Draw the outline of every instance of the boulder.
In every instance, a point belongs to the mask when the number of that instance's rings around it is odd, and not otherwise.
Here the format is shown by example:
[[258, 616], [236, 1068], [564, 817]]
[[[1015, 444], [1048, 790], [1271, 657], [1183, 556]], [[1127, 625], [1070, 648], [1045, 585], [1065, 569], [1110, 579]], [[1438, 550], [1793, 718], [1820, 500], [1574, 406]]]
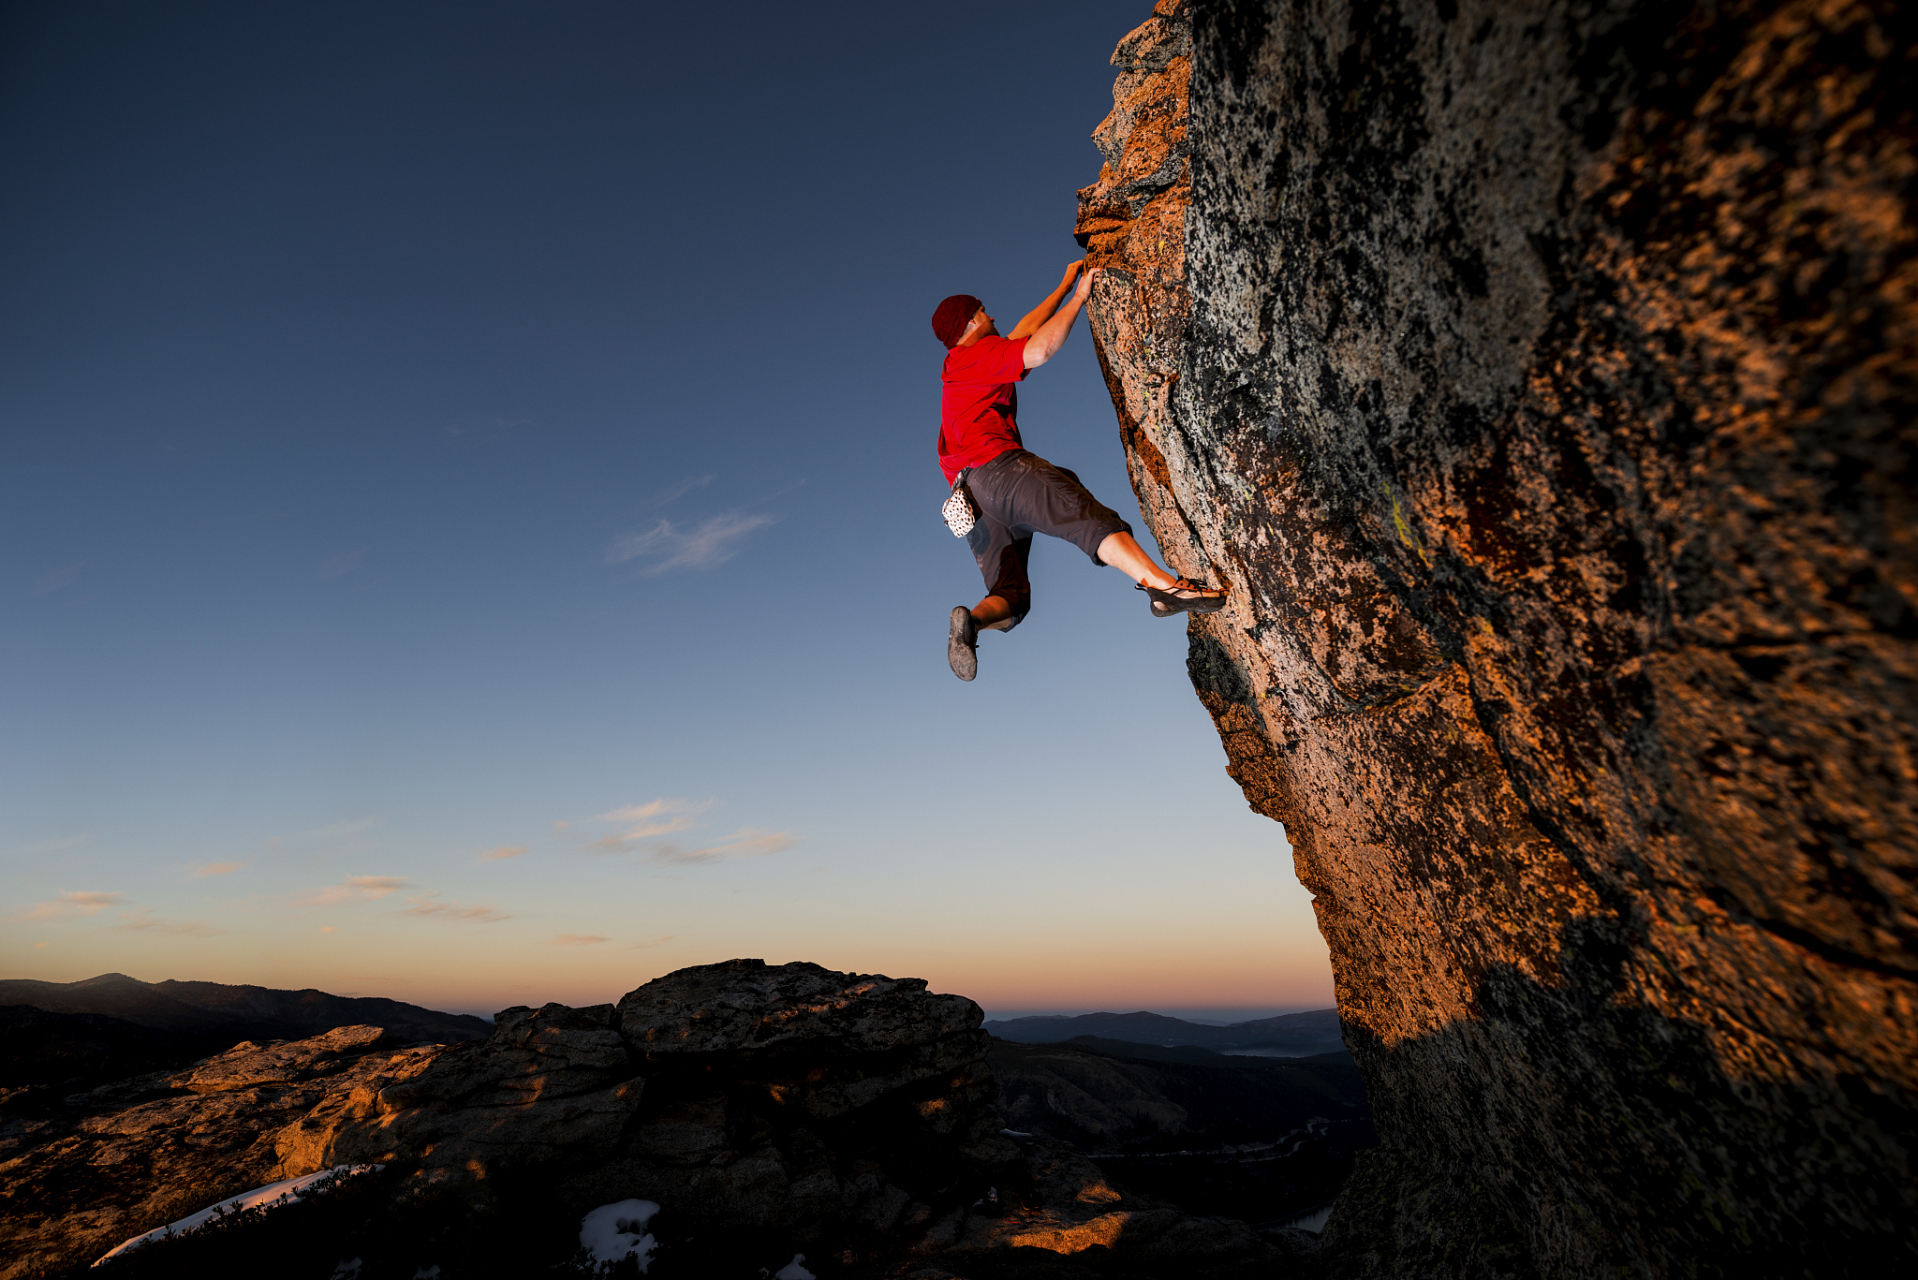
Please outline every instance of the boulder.
[[492, 1037], [390, 1062], [389, 1069], [357, 1080], [352, 1088], [334, 1092], [281, 1134], [276, 1147], [285, 1168], [301, 1173], [337, 1165], [404, 1159], [417, 1162], [432, 1181], [482, 1178], [501, 1167], [610, 1158], [644, 1088], [624, 1044], [610, 1025], [611, 1005], [577, 1009], [550, 1003], [540, 1009], [512, 1007], [497, 1015]]

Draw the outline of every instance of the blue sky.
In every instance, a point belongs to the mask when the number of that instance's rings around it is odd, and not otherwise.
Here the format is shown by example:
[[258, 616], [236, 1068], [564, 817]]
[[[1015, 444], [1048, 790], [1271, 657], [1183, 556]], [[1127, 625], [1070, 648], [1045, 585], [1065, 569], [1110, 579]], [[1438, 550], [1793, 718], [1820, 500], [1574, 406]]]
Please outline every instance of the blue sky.
[[[1280, 827], [1247, 811], [1184, 673], [1184, 629], [1063, 542], [1036, 548], [1034, 614], [1014, 636], [986, 636], [976, 684], [954, 681], [942, 656], [946, 611], [982, 593], [971, 559], [938, 521], [936, 302], [964, 290], [1011, 318], [1038, 302], [1073, 257], [1074, 194], [1099, 168], [1088, 135], [1110, 104], [1110, 47], [1150, 11], [1145, 4], [735, 6], [701, 11], [633, 4], [57, 4], [13, 6], [0, 23], [0, 660], [0, 968], [66, 981], [105, 971], [378, 994], [482, 1011], [529, 1000], [603, 1001], [667, 969], [741, 954], [924, 977], [999, 1010], [1298, 1008], [1330, 1003], [1329, 967]], [[1139, 524], [1084, 325], [1020, 390], [1025, 439]]]

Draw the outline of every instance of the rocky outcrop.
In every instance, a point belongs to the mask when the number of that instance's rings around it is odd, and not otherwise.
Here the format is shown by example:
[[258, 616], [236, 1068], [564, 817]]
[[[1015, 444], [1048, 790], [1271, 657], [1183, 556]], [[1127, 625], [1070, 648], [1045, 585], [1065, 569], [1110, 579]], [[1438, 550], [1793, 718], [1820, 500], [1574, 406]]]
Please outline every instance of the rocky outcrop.
[[1094, 135], [1108, 163], [1081, 198], [1080, 237], [1104, 275], [1089, 312], [1142, 510], [1175, 567], [1231, 586], [1230, 608], [1192, 624], [1190, 670], [1252, 807], [1284, 823], [1331, 951], [1347, 1039], [1366, 1073], [1384, 1145], [1359, 1171], [1325, 1237], [1335, 1270], [1357, 1275], [1833, 1274], [1918, 1250], [1911, 1156], [1918, 1108], [1918, 558], [1912, 464], [1918, 340], [1912, 15], [1890, 3], [1324, 4], [1167, 0], [1116, 51], [1115, 109]]
[[120, 1242], [250, 1188], [345, 1165], [383, 1168], [382, 1200], [457, 1207], [469, 1246], [483, 1256], [489, 1231], [520, 1239], [529, 1202], [563, 1225], [597, 1206], [644, 1198], [662, 1206], [652, 1230], [722, 1270], [743, 1259], [805, 1250], [878, 1275], [891, 1264], [1033, 1250], [1070, 1254], [1093, 1248], [1133, 1266], [1185, 1248], [1201, 1271], [1265, 1266], [1300, 1243], [1262, 1240], [1242, 1223], [1214, 1222], [1110, 1190], [1097, 1170], [1067, 1146], [1004, 1137], [977, 1006], [962, 997], [929, 993], [923, 981], [740, 960], [683, 970], [646, 984], [613, 1005], [505, 1009], [487, 1040], [400, 1050], [378, 1027], [347, 1027], [299, 1042], [245, 1043], [181, 1072], [140, 1078], [72, 1098], [58, 1114], [7, 1119], [0, 1176], [0, 1279], [48, 1274], [93, 1260]]
[[276, 1133], [320, 1104], [332, 1090], [349, 1090], [362, 1081], [431, 1056], [431, 1050], [401, 1050], [376, 1027], [344, 1027], [300, 1042], [261, 1044], [244, 1042], [183, 1072], [137, 1077], [73, 1097], [51, 1114], [0, 1114], [0, 1278], [46, 1275], [90, 1262], [126, 1239], [186, 1216], [235, 1194], [279, 1180], [281, 1163], [275, 1148]]

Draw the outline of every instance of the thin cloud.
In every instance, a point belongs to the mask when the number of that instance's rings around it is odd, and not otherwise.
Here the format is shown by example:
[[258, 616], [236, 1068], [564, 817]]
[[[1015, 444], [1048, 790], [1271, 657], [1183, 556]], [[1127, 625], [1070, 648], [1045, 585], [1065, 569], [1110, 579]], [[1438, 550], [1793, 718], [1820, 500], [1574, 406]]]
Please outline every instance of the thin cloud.
[[365, 547], [355, 550], [339, 552], [330, 557], [321, 564], [318, 574], [323, 580], [340, 577], [359, 569], [371, 548]]
[[410, 881], [403, 877], [381, 876], [348, 876], [342, 883], [311, 892], [294, 901], [293, 905], [300, 908], [328, 907], [380, 899], [400, 890], [410, 887]]
[[685, 478], [656, 495], [641, 501], [639, 505], [641, 509], [668, 505], [695, 489], [711, 484], [715, 477], [711, 475]]
[[754, 828], [743, 828], [730, 836], [722, 843], [697, 849], [683, 850], [667, 844], [659, 845], [648, 854], [647, 861], [659, 863], [691, 864], [762, 857], [781, 852], [797, 843], [797, 837], [790, 831], [770, 832]]
[[491, 906], [481, 905], [462, 906], [454, 903], [440, 902], [437, 893], [429, 892], [411, 897], [407, 900], [410, 905], [395, 914], [411, 916], [437, 916], [452, 920], [458, 920], [479, 923], [491, 923], [511, 918], [509, 914], [498, 911]]
[[243, 868], [245, 864], [237, 861], [227, 861], [203, 864], [196, 864], [190, 868], [193, 878], [209, 878], [231, 874]]
[[673, 940], [674, 935], [666, 935], [633, 944], [625, 948], [630, 950], [649, 949], [662, 945]]
[[657, 574], [678, 568], [709, 569], [732, 557], [745, 536], [774, 522], [774, 517], [734, 512], [708, 518], [695, 528], [681, 529], [669, 520], [662, 519], [650, 530], [625, 533], [611, 543], [606, 554], [606, 563], [617, 564], [641, 558], [652, 560], [645, 570], [647, 574]]
[[85, 561], [48, 570], [39, 575], [33, 587], [33, 594], [37, 596], [55, 593], [72, 584], [85, 566]]
[[499, 861], [519, 857], [528, 852], [528, 846], [521, 845], [517, 846], [498, 846], [481, 855], [481, 861]]
[[602, 836], [590, 842], [589, 847], [617, 851], [629, 850], [641, 842], [692, 827], [696, 822], [696, 815], [711, 807], [712, 801], [693, 801], [681, 798], [657, 798], [647, 804], [627, 806], [599, 816], [599, 820], [621, 824], [622, 829]]
[[207, 925], [199, 922], [182, 922], [170, 921], [154, 917], [150, 908], [138, 907], [121, 914], [121, 923], [116, 927], [123, 930], [148, 931], [178, 935], [205, 935], [217, 932]]
[[60, 893], [56, 899], [38, 904], [6, 919], [16, 922], [34, 921], [75, 916], [91, 916], [121, 902], [125, 894], [93, 891], [70, 891]]
[[608, 941], [607, 936], [595, 934], [574, 934], [562, 933], [555, 936], [552, 940], [553, 945], [570, 946], [590, 945]]

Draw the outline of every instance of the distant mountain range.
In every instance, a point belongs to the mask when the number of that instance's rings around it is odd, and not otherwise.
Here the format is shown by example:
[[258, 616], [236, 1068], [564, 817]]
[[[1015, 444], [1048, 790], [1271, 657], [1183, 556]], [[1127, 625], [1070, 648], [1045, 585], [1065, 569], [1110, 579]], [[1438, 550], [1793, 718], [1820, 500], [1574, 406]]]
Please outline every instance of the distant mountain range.
[[311, 989], [292, 991], [206, 982], [144, 982], [113, 972], [70, 984], [23, 979], [0, 980], [0, 1087], [85, 1081], [181, 1066], [244, 1040], [299, 1039], [345, 1025], [379, 1025], [397, 1040], [447, 1043], [484, 1038], [493, 1025], [479, 1017], [439, 1012], [391, 999], [342, 997]]
[[1143, 1011], [1125, 1014], [1097, 1013], [1075, 1016], [1034, 1016], [984, 1022], [984, 1029], [1003, 1040], [1029, 1044], [1054, 1044], [1089, 1036], [1102, 1040], [1164, 1047], [1195, 1046], [1220, 1052], [1303, 1057], [1343, 1049], [1337, 1009], [1322, 1009], [1220, 1026], [1205, 1025]]

